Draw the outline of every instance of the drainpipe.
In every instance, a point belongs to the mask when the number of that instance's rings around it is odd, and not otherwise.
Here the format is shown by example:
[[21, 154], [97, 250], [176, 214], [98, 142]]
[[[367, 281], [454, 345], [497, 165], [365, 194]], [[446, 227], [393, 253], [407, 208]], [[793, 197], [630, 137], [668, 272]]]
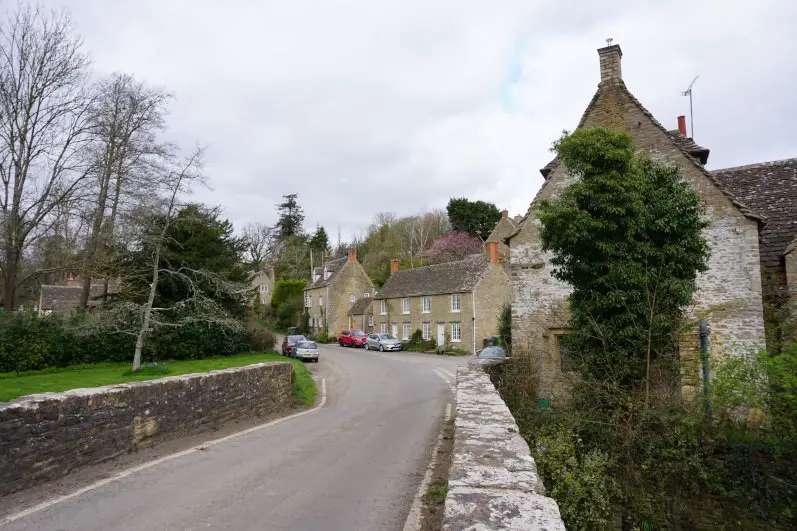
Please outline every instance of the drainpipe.
[[476, 309], [475, 294], [475, 290], [471, 292], [472, 296], [472, 354], [475, 355], [476, 351]]
[[703, 390], [706, 413], [706, 417], [710, 422], [712, 415], [710, 393], [710, 382], [708, 340], [708, 328], [706, 320], [700, 320], [700, 355], [702, 370]]
[[336, 335], [336, 332], [329, 332], [330, 328], [329, 317], [329, 313], [327, 310], [329, 307], [329, 300], [328, 295], [329, 289], [328, 284], [325, 288], [325, 294], [324, 307], [323, 312], [325, 316], [325, 325], [327, 329], [327, 336]]

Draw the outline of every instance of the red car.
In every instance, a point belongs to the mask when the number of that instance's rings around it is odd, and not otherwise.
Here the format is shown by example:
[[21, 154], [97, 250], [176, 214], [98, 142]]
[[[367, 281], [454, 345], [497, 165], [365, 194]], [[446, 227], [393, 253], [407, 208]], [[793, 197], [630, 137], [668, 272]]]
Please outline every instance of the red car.
[[367, 335], [362, 330], [356, 329], [346, 329], [341, 331], [338, 337], [338, 343], [341, 347], [345, 346], [357, 348], [364, 348]]

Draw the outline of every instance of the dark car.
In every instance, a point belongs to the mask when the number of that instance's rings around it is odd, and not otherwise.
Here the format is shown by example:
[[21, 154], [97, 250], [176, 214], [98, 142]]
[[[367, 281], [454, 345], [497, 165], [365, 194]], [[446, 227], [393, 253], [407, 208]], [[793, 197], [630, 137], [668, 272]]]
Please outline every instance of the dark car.
[[296, 351], [296, 345], [301, 341], [307, 341], [304, 335], [289, 335], [284, 338], [281, 349], [282, 355], [290, 357], [293, 357]]
[[338, 342], [340, 346], [345, 346], [359, 348], [364, 348], [367, 336], [362, 330], [356, 329], [343, 329], [338, 337]]

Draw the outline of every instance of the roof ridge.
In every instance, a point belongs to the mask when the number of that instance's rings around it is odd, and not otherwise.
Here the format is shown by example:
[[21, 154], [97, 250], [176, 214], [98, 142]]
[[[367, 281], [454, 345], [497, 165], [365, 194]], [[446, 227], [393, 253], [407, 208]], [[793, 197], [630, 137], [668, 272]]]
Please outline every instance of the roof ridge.
[[752, 169], [769, 166], [778, 165], [790, 162], [797, 164], [797, 157], [792, 158], [781, 159], [770, 161], [761, 162], [749, 164], [718, 169], [710, 170], [710, 173], [717, 173], [729, 171], [734, 171], [741, 170]]

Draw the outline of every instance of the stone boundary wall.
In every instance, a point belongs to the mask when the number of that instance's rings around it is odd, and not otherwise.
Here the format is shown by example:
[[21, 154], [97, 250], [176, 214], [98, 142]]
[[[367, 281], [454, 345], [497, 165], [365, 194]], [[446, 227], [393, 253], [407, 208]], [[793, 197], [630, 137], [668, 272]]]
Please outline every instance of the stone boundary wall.
[[546, 495], [527, 444], [520, 434], [516, 422], [482, 366], [491, 361], [474, 359], [465, 367], [459, 369], [457, 375], [455, 438], [444, 513], [443, 529], [452, 531], [464, 529], [483, 530], [528, 530], [565, 531], [556, 501]]
[[63, 476], [73, 469], [102, 462], [145, 446], [150, 446], [170, 438], [215, 429], [228, 421], [241, 418], [266, 416], [289, 408], [291, 404], [292, 366], [285, 362], [269, 362], [244, 367], [87, 389], [78, 389], [65, 392], [33, 395], [0, 404], [0, 496]]

